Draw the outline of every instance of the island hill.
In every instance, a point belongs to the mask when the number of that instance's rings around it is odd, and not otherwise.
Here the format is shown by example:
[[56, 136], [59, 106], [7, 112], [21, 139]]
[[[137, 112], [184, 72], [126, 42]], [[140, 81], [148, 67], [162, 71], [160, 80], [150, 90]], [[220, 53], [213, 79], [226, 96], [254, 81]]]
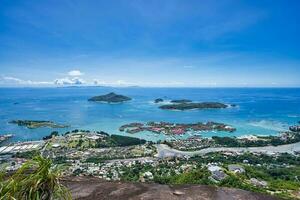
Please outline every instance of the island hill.
[[[235, 106], [234, 104], [230, 105], [224, 104], [225, 103], [213, 102], [203, 102], [197, 103], [187, 99], [182, 99], [180, 100], [174, 100], [170, 101], [170, 104], [167, 104], [159, 106], [160, 109], [169, 110], [182, 110], [201, 109], [218, 109], [227, 108], [230, 106], [234, 107]], [[153, 102], [158, 103], [163, 102], [163, 99], [155, 99], [155, 101]]]
[[19, 126], [24, 126], [30, 129], [41, 128], [41, 127], [58, 128], [65, 128], [69, 127], [68, 125], [58, 124], [52, 121], [48, 121], [34, 120], [13, 120], [8, 123], [15, 124], [17, 124]]
[[[169, 102], [174, 103], [190, 103], [193, 101], [186, 99], [180, 99], [178, 100], [172, 100]], [[158, 98], [154, 100], [155, 103], [159, 103], [164, 102], [164, 99], [160, 98]]]
[[177, 123], [161, 122], [149, 122], [144, 124], [142, 123], [134, 123], [126, 124], [120, 127], [118, 131], [130, 133], [132, 134], [144, 131], [149, 131], [154, 133], [170, 135], [180, 135], [184, 134], [188, 132], [192, 132], [211, 131], [220, 131], [233, 132], [237, 129], [229, 125], [221, 123], [213, 122], [201, 123], [203, 122], [185, 124], [181, 123], [175, 124]]
[[115, 94], [114, 92], [110, 92], [112, 93], [109, 93], [105, 95], [101, 95], [92, 97], [93, 98], [88, 99], [88, 101], [100, 102], [115, 103], [119, 103], [127, 101], [130, 101], [131, 99], [132, 98], [123, 95]]

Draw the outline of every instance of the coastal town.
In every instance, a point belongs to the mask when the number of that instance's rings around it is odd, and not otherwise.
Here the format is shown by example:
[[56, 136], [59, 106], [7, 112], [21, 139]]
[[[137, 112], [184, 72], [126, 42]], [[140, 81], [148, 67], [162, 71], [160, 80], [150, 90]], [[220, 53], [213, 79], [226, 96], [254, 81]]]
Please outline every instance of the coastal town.
[[[213, 121], [188, 123], [178, 123], [162, 121], [150, 121], [148, 122], [133, 122], [121, 125], [119, 129], [119, 134], [108, 133], [101, 130], [97, 131], [75, 129], [65, 132], [52, 131], [41, 140], [31, 141], [9, 142], [15, 136], [11, 134], [3, 134], [0, 138], [0, 167], [4, 174], [10, 174], [14, 173], [29, 161], [41, 157], [49, 159], [53, 165], [60, 167], [62, 176], [66, 179], [72, 177], [92, 177], [101, 180], [113, 182], [120, 181], [164, 184], [172, 185], [197, 184], [235, 188], [271, 195], [285, 199], [300, 199], [300, 122], [283, 131], [279, 131], [276, 136], [268, 135], [243, 135], [238, 137], [226, 136], [226, 134], [233, 133], [237, 130], [233, 125]], [[187, 99], [178, 99], [166, 104], [166, 108], [158, 107], [162, 109], [178, 109], [182, 111], [192, 109], [222, 109], [236, 106], [213, 102], [194, 103]], [[34, 120], [11, 120], [10, 124], [30, 129], [46, 128], [53, 129], [60, 129], [69, 127], [68, 125], [56, 123], [52, 121]], [[120, 103], [131, 100], [131, 98], [113, 93], [89, 98], [88, 100], [93, 103]], [[138, 133], [144, 133], [164, 136], [165, 140], [150, 141], [137, 137]], [[215, 136], [209, 137], [202, 136], [208, 132], [213, 132]], [[155, 99], [154, 104], [163, 103], [164, 99]], [[175, 195], [181, 195], [180, 191]]]
[[300, 200], [300, 0], [95, 0], [0, 0], [0, 200]]
[[[276, 136], [246, 136], [238, 138], [217, 137], [203, 138], [199, 135], [192, 136], [187, 139], [153, 142], [131, 137], [116, 135], [111, 135], [102, 131], [75, 130], [61, 134], [55, 131], [40, 141], [9, 143], [0, 147], [0, 154], [1, 168], [7, 172], [14, 172], [28, 160], [40, 155], [51, 159], [54, 164], [63, 166], [63, 176], [67, 177], [74, 176], [93, 176], [109, 181], [119, 181], [152, 182], [164, 184], [204, 184], [239, 188], [278, 196], [284, 198], [300, 198], [299, 181], [300, 173], [300, 133], [298, 129], [299, 125], [291, 127], [289, 131], [284, 132]], [[178, 124], [162, 122], [150, 122], [146, 124], [140, 123], [133, 123], [122, 126], [120, 130], [128, 132], [137, 129], [150, 131], [154, 134], [183, 134], [187, 131], [195, 130], [199, 131], [210, 130], [234, 131], [233, 127], [223, 124], [213, 122], [189, 124]]]

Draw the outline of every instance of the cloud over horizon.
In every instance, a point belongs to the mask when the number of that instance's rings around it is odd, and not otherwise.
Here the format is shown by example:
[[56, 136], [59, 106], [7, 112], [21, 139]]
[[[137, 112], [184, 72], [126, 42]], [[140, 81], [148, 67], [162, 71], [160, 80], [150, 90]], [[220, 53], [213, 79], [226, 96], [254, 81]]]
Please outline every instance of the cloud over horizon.
[[78, 70], [71, 70], [73, 71], [69, 71], [68, 74], [70, 76], [81, 76], [85, 74]]
[[54, 80], [54, 84], [57, 85], [82, 85], [86, 83], [83, 79], [76, 77], [72, 78], [67, 77], [63, 78]]
[[1, 84], [6, 85], [51, 85], [52, 83], [53, 82], [43, 81], [38, 81], [28, 80], [24, 80], [19, 78], [8, 76], [4, 76], [0, 77], [0, 86]]

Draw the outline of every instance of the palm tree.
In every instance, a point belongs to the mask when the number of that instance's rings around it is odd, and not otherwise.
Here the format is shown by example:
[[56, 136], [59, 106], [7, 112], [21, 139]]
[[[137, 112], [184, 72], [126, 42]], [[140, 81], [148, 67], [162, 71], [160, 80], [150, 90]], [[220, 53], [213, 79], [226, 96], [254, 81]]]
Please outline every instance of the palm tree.
[[52, 161], [41, 156], [37, 156], [32, 160], [28, 161], [22, 165], [22, 167], [18, 169], [16, 173], [12, 175], [9, 179], [5, 180], [3, 179], [3, 175], [1, 176], [2, 180], [0, 180], [0, 200], [8, 199], [9, 200], [51, 200], [58, 199], [69, 200], [71, 199], [71, 195], [67, 188], [62, 185], [59, 180], [60, 178], [60, 172], [57, 167], [52, 166]]

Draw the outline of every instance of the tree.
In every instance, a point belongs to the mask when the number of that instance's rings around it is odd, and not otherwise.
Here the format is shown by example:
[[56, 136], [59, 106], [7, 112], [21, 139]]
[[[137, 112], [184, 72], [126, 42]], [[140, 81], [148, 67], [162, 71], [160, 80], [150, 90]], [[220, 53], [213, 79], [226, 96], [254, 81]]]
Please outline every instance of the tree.
[[43, 137], [43, 140], [47, 140], [50, 139], [55, 136], [55, 137], [59, 135], [60, 134], [56, 131], [52, 131], [54, 132], [51, 132], [51, 134], [47, 136]]
[[51, 160], [44, 158], [41, 156], [37, 156], [32, 160], [28, 161], [22, 165], [22, 167], [17, 170], [18, 171], [6, 180], [4, 180], [2, 175], [0, 186], [0, 200], [8, 199], [15, 200], [19, 199], [28, 200], [47, 200], [58, 199], [71, 200], [71, 195], [67, 188], [62, 185], [59, 180], [60, 178], [60, 174], [58, 168], [53, 166]]

